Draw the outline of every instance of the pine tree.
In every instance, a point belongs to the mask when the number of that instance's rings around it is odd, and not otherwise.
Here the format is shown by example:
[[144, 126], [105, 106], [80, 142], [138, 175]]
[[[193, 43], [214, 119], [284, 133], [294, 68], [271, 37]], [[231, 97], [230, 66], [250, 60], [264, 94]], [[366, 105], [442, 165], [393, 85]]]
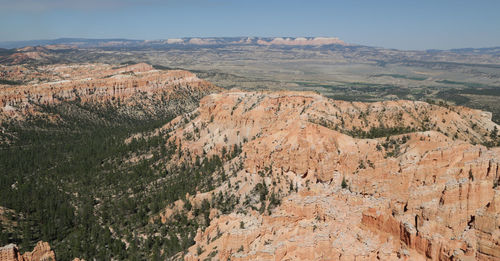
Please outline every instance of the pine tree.
[[348, 186], [347, 182], [345, 178], [346, 177], [343, 177], [341, 185], [342, 189], [346, 189]]

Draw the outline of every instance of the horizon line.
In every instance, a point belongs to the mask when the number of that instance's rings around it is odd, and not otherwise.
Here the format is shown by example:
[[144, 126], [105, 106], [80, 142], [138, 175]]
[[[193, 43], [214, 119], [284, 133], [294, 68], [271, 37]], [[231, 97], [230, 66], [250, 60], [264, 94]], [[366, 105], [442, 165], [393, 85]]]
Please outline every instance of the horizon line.
[[[191, 39], [195, 38], [202, 39], [248, 38], [262, 38], [273, 39], [280, 38], [284, 39], [291, 38], [291, 39], [304, 38], [308, 39], [315, 38], [322, 38], [337, 39], [344, 42], [344, 41], [338, 37], [334, 36], [326, 36], [322, 35], [320, 36], [188, 36], [164, 38], [150, 39], [126, 38], [119, 37], [101, 38], [73, 37], [62, 37], [42, 39], [16, 40], [1, 40], [0, 44], [7, 44], [24, 43], [42, 41], [72, 40], [95, 40], [108, 41], [112, 40], [135, 41], [161, 41], [179, 39]], [[412, 49], [392, 48], [388, 47], [367, 45], [352, 43], [345, 42], [349, 46], [358, 46], [387, 49], [389, 50], [412, 51], [447, 51], [469, 49], [485, 49], [500, 48], [500, 43], [499, 45], [479, 47], [465, 47], [442, 49], [437, 48], [423, 49]], [[22, 47], [18, 47], [6, 48], [4, 49], [14, 49], [26, 47], [31, 46], [44, 46], [48, 44], [43, 44], [41, 45], [26, 45]], [[165, 43], [168, 44], [176, 44], [174, 43]], [[281, 45], [280, 43], [275, 45]]]

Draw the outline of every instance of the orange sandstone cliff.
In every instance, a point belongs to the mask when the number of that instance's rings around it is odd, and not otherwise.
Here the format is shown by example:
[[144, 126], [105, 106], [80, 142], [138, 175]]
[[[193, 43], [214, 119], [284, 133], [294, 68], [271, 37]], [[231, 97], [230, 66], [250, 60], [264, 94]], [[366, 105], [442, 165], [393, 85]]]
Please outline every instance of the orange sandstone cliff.
[[[208, 258], [225, 260], [500, 260], [500, 148], [479, 145], [491, 141], [490, 133], [499, 126], [491, 121], [491, 113], [456, 106], [444, 107], [416, 101], [391, 101], [372, 103], [347, 102], [332, 100], [315, 93], [303, 92], [246, 92], [235, 90], [225, 92], [185, 71], [159, 71], [146, 64], [116, 67], [99, 64], [67, 66], [48, 66], [37, 72], [48, 76], [46, 81], [0, 86], [0, 119], [23, 119], [46, 114], [40, 107], [74, 101], [86, 104], [105, 104], [127, 113], [151, 110], [150, 114], [163, 110], [173, 110], [182, 107], [185, 113], [154, 132], [139, 135], [168, 135], [169, 141], [177, 144], [181, 149], [171, 164], [217, 155], [226, 160], [222, 169], [217, 171], [213, 190], [185, 196], [192, 206], [199, 206], [206, 200], [214, 201], [220, 195], [231, 196], [237, 199], [232, 211], [211, 208], [209, 227], [197, 231], [194, 245], [176, 258], [188, 260], [204, 260]], [[165, 209], [159, 218], [164, 223], [178, 212], [187, 213], [188, 219], [200, 219], [180, 200]], [[16, 67], [8, 72], [15, 80], [16, 73], [25, 69]], [[17, 260], [33, 260], [17, 254]], [[166, 108], [158, 105], [170, 100]]]
[[[489, 148], [476, 144], [489, 140], [488, 135], [497, 125], [491, 121], [491, 114], [462, 107], [442, 107], [421, 102], [397, 101], [370, 103], [355, 103], [331, 100], [314, 93], [288, 92], [244, 92], [235, 90], [204, 97], [197, 110], [176, 119], [151, 135], [168, 132], [172, 141], [181, 145], [182, 155], [179, 160], [190, 160], [207, 155], [224, 155], [236, 145], [241, 147], [241, 153], [226, 162], [223, 171], [229, 177], [212, 191], [186, 196], [193, 206], [199, 206], [203, 199], [213, 199], [218, 195], [232, 195], [238, 199], [235, 210], [228, 214], [214, 208], [210, 213], [211, 223], [206, 229], [197, 231], [196, 242], [185, 255], [178, 255], [187, 260], [203, 260], [207, 258], [242, 260], [498, 260], [500, 256], [500, 148]], [[165, 210], [161, 216], [163, 221], [172, 217], [172, 213], [183, 211], [191, 218], [197, 219], [180, 201]], [[400, 132], [366, 139], [366, 132], [396, 130]]]
[[55, 255], [53, 250], [51, 250], [50, 245], [46, 242], [39, 241], [31, 252], [27, 252], [23, 254], [20, 254], [18, 249], [16, 245], [12, 244], [2, 247], [0, 247], [0, 260], [3, 261], [55, 261]]
[[221, 90], [209, 82], [197, 78], [193, 73], [180, 70], [156, 70], [148, 64], [140, 63], [134, 65], [115, 67], [105, 64], [53, 65], [40, 67], [35, 70], [18, 66], [6, 67], [2, 68], [2, 72], [10, 79], [17, 80], [21, 74], [28, 79], [35, 79], [20, 85], [0, 85], [0, 119], [7, 117], [11, 119], [21, 119], [38, 114], [42, 106], [78, 101], [84, 104], [92, 104], [109, 105], [119, 108], [120, 112], [133, 115], [153, 114], [157, 111], [169, 111], [177, 113], [181, 108], [194, 109], [197, 105], [199, 99], [206, 95]]

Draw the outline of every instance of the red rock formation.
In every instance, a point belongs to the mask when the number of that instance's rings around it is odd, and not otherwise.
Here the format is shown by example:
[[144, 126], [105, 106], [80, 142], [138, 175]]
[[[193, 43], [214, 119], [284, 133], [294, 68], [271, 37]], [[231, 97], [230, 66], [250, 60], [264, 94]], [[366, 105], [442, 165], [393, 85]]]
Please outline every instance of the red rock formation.
[[[418, 260], [464, 260], [468, 259], [494, 260], [499, 258], [499, 180], [500, 148], [489, 149], [469, 142], [489, 140], [488, 133], [497, 125], [491, 121], [491, 116], [480, 111], [459, 107], [446, 108], [421, 102], [402, 101], [371, 103], [351, 103], [331, 100], [313, 93], [251, 93], [234, 91], [207, 96], [194, 113], [176, 119], [162, 128], [170, 131], [171, 139], [181, 145], [189, 157], [216, 154], [236, 144], [242, 144], [242, 154], [225, 164], [225, 173], [234, 173], [229, 180], [213, 191], [188, 197], [195, 206], [208, 195], [220, 192], [233, 194], [239, 197], [238, 213], [223, 215], [216, 210], [209, 228], [198, 231], [195, 245], [184, 258], [191, 261], [211, 257], [235, 260], [352, 260], [395, 259]], [[401, 127], [410, 133], [372, 139], [364, 139], [347, 135], [357, 129], [367, 130], [382, 123], [387, 127]], [[269, 206], [270, 201], [258, 202], [253, 188], [262, 181], [268, 186], [268, 190], [281, 198], [281, 205], [271, 210], [260, 213], [251, 209]], [[234, 168], [240, 161], [243, 167], [238, 170]], [[299, 192], [288, 189], [291, 183]]]
[[[27, 115], [38, 113], [36, 104], [46, 105], [59, 103], [63, 101], [71, 101], [78, 100], [84, 103], [112, 103], [132, 106], [139, 105], [144, 106], [150, 103], [156, 102], [177, 100], [181, 101], [185, 99], [200, 97], [220, 89], [210, 83], [200, 79], [190, 72], [177, 70], [165, 71], [155, 70], [148, 64], [141, 63], [123, 67], [113, 68], [109, 65], [67, 65], [49, 66], [41, 70], [51, 78], [57, 81], [23, 85], [0, 85], [0, 117], [22, 118]], [[22, 68], [18, 69], [9, 73], [13, 75]]]
[[53, 250], [51, 250], [50, 245], [46, 242], [39, 241], [35, 247], [32, 252], [27, 252], [23, 254], [20, 254], [16, 245], [10, 244], [6, 246], [0, 248], [0, 261], [51, 261], [49, 260], [55, 261], [55, 255]]
[[[186, 261], [209, 258], [239, 260], [395, 260], [500, 260], [500, 148], [489, 148], [472, 144], [488, 141], [490, 130], [500, 127], [491, 121], [491, 114], [462, 107], [442, 107], [421, 102], [401, 101], [370, 103], [353, 103], [331, 100], [317, 94], [292, 92], [262, 93], [232, 91], [207, 96], [201, 100], [199, 109], [179, 117], [152, 134], [168, 133], [171, 140], [181, 146], [180, 160], [194, 160], [196, 156], [213, 155], [241, 144], [242, 153], [224, 165], [224, 171], [232, 175], [213, 191], [186, 197], [193, 206], [219, 192], [231, 194], [240, 199], [235, 211], [226, 215], [215, 209], [210, 212], [211, 224], [205, 229], [197, 232], [194, 244], [185, 256]], [[75, 89], [75, 82], [45, 83], [30, 89], [29, 95], [11, 87], [6, 87], [5, 104], [11, 106], [18, 104], [29, 105], [32, 93], [36, 93], [40, 102], [57, 103], [55, 96], [71, 100], [79, 96], [86, 102], [99, 102], [117, 99], [133, 103], [133, 97], [141, 92], [151, 95], [161, 93], [175, 98], [179, 89], [210, 88], [192, 74], [180, 71], [158, 72], [144, 64], [126, 68], [110, 69], [112, 77], [86, 80], [82, 79]], [[380, 127], [404, 129], [408, 133], [371, 139], [353, 136]], [[268, 196], [262, 201], [255, 191], [257, 184], [265, 184], [269, 192], [279, 197], [282, 204], [272, 207]], [[182, 201], [178, 201], [161, 215], [163, 223], [176, 211], [184, 210]], [[191, 212], [188, 218], [196, 218]]]

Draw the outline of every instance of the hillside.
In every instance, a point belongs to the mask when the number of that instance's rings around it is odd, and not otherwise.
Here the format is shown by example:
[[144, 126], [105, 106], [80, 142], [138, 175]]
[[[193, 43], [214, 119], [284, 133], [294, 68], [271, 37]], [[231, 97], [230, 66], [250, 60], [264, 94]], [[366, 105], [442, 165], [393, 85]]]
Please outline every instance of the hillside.
[[[210, 37], [155, 40], [99, 39], [73, 39], [69, 38], [41, 41], [32, 41], [16, 43], [6, 43], [2, 46], [16, 49], [0, 49], [0, 67], [38, 69], [48, 65], [93, 63], [118, 64], [147, 63], [159, 68], [188, 70], [197, 74], [199, 78], [204, 79], [226, 89], [237, 88], [245, 90], [277, 90], [316, 91], [328, 97], [341, 100], [370, 102], [400, 99], [441, 102], [493, 112], [493, 121], [500, 123], [500, 106], [497, 102], [500, 86], [499, 75], [500, 62], [499, 47], [483, 48], [470, 48], [446, 50], [399, 50], [353, 44], [331, 37]], [[0, 74], [0, 82], [15, 84], [27, 79], [13, 79]]]
[[403, 100], [368, 103], [334, 100], [314, 92], [250, 92], [233, 89], [225, 91], [185, 71], [155, 69], [146, 64], [120, 66], [90, 64], [86, 65], [51, 65], [34, 69], [16, 67], [6, 72], [13, 80], [19, 70], [31, 70], [24, 74], [34, 77], [17, 85], [1, 85], [2, 142], [0, 149], [0, 164], [7, 174], [0, 177], [1, 234], [0, 244], [17, 243], [20, 252], [30, 252], [40, 240], [50, 243], [58, 260], [83, 259], [153, 260], [174, 259], [196, 260], [215, 259], [248, 260], [373, 259], [494, 260], [500, 257], [499, 227], [500, 189], [498, 125], [493, 122], [491, 113], [459, 106]]
[[[463, 259], [468, 257], [484, 260], [493, 260], [500, 257], [499, 226], [499, 149], [470, 144], [470, 140], [490, 140], [490, 132], [499, 127], [491, 121], [491, 115], [461, 107], [447, 108], [429, 104], [404, 101], [367, 104], [336, 101], [311, 93], [252, 93], [234, 91], [207, 96], [203, 99], [193, 118], [178, 118], [151, 134], [168, 133], [169, 140], [180, 145], [180, 161], [190, 162], [217, 155], [227, 160], [218, 174], [211, 176], [220, 183], [212, 190], [202, 191], [174, 204], [161, 215], [162, 222], [167, 224], [180, 216], [200, 222], [208, 217], [211, 221], [206, 230], [198, 230], [194, 244], [184, 259], [195, 260], [208, 258], [239, 260], [272, 259], [407, 259]], [[346, 135], [356, 128], [373, 133], [370, 139]], [[208, 203], [212, 209], [205, 218], [197, 212]], [[458, 130], [465, 135], [453, 136]], [[319, 118], [327, 124], [316, 124]], [[384, 123], [385, 128], [372, 127]]]
[[[164, 141], [160, 140], [139, 140], [125, 145], [124, 140], [134, 133], [152, 130], [168, 122], [177, 115], [189, 112], [197, 107], [202, 96], [222, 90], [212, 84], [198, 78], [190, 72], [175, 70], [155, 70], [148, 64], [123, 65], [89, 64], [39, 67], [9, 67], [2, 72], [12, 77], [26, 76], [22, 83], [0, 85], [0, 214], [0, 245], [15, 243], [21, 253], [31, 251], [40, 239], [51, 244], [58, 260], [69, 260], [75, 257], [105, 259], [112, 256], [118, 259], [137, 259], [152, 248], [134, 239], [135, 233], [144, 229], [148, 223], [147, 213], [156, 213], [173, 199], [178, 200], [178, 194], [166, 195], [164, 191], [171, 191], [177, 179], [165, 179], [165, 172], [160, 173], [151, 163], [172, 153], [170, 149], [151, 154]], [[127, 223], [111, 226], [110, 217], [118, 217]], [[173, 242], [171, 251], [176, 253], [184, 248]], [[131, 246], [144, 248], [144, 252], [126, 249]], [[145, 153], [149, 155], [137, 157]], [[141, 204], [141, 209], [135, 208]]]
[[[114, 117], [144, 120], [165, 119], [194, 109], [201, 98], [207, 94], [221, 89], [206, 81], [200, 79], [190, 72], [177, 70], [164, 71], [155, 69], [151, 66], [146, 64], [139, 64], [117, 67], [104, 64], [86, 64], [82, 65], [60, 65], [40, 67], [33, 69], [20, 66], [8, 67], [2, 72], [12, 81], [21, 82], [20, 77], [24, 79], [22, 84], [16, 84], [0, 85], [0, 121], [5, 125], [10, 123], [14, 124], [39, 120], [46, 121], [56, 124], [64, 124], [58, 112], [49, 109], [55, 107], [64, 108], [65, 113], [73, 114], [75, 118], [85, 117], [89, 120], [100, 121], [104, 119], [95, 118], [88, 110], [113, 111]], [[8, 133], [3, 132], [0, 141], [9, 141]]]

